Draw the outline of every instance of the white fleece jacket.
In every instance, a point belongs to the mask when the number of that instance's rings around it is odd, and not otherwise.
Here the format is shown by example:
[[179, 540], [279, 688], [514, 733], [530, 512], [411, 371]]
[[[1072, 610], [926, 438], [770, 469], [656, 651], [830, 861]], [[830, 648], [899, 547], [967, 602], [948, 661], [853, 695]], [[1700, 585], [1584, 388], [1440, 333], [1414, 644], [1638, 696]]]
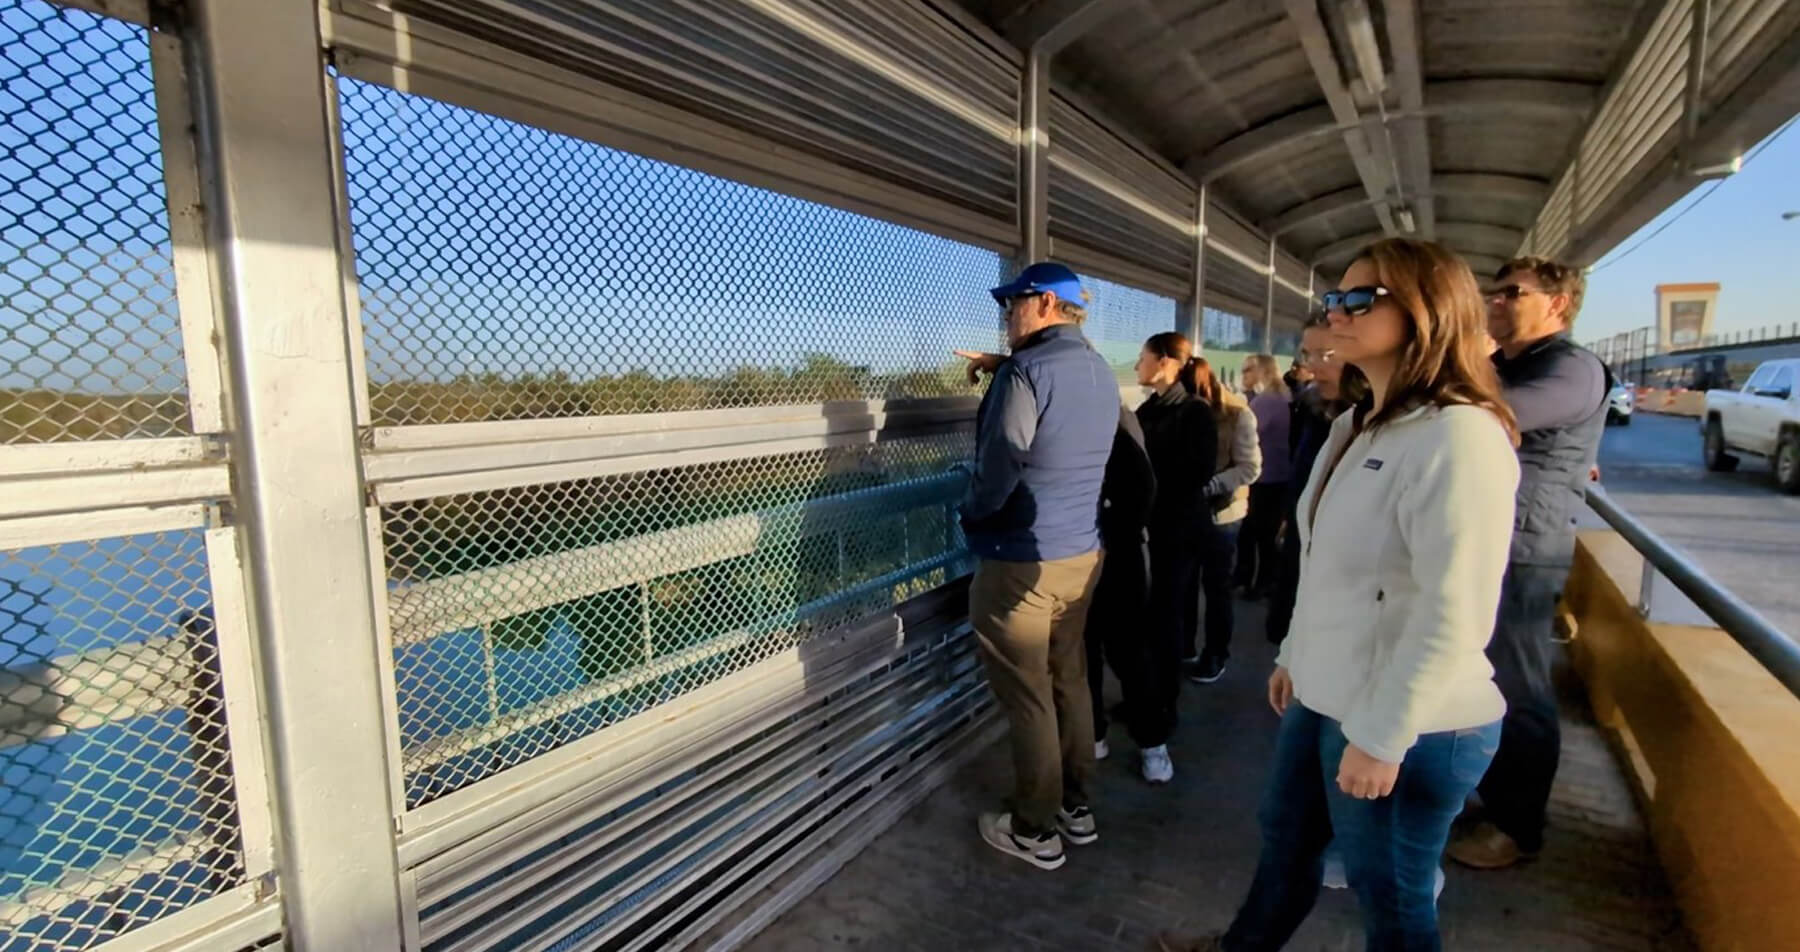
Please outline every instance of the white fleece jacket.
[[1398, 764], [1421, 734], [1475, 727], [1497, 721], [1506, 710], [1484, 650], [1493, 630], [1513, 525], [1514, 495], [1519, 476], [1516, 454], [1500, 421], [1484, 409], [1420, 407], [1373, 432], [1352, 436], [1352, 413], [1337, 418], [1298, 504], [1303, 555], [1295, 613], [1276, 662], [1288, 668], [1300, 704], [1341, 722], [1349, 741], [1378, 759]]

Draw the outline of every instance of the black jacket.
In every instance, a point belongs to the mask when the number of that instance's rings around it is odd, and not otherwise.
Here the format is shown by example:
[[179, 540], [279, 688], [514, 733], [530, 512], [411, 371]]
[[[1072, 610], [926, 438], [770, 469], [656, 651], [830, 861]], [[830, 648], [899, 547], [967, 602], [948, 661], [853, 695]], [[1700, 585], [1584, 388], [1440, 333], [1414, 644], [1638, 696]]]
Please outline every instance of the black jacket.
[[1136, 411], [1137, 421], [1141, 424], [1157, 490], [1151, 509], [1151, 531], [1166, 530], [1196, 534], [1211, 527], [1213, 507], [1204, 490], [1216, 467], [1217, 426], [1208, 403], [1189, 394], [1183, 386], [1173, 386], [1164, 393], [1151, 395]]
[[1115, 550], [1125, 546], [1142, 544], [1150, 521], [1157, 484], [1145, 443], [1145, 437], [1136, 416], [1121, 406], [1118, 426], [1104, 476], [1100, 519], [1101, 537], [1106, 549]]

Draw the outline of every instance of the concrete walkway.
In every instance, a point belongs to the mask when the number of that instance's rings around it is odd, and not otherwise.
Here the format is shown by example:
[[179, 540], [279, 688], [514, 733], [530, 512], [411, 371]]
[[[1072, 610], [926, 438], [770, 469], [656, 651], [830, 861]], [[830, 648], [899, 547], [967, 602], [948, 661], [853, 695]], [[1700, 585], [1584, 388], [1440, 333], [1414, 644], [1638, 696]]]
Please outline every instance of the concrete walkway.
[[[744, 947], [755, 952], [810, 952], [845, 949], [957, 952], [961, 950], [1143, 950], [1159, 928], [1223, 929], [1248, 886], [1259, 845], [1255, 814], [1277, 723], [1262, 697], [1274, 651], [1262, 641], [1260, 607], [1243, 606], [1237, 650], [1225, 678], [1215, 685], [1184, 687], [1182, 727], [1172, 748], [1178, 776], [1169, 787], [1151, 788], [1137, 779], [1134, 749], [1119, 727], [1112, 729], [1113, 758], [1101, 764], [1096, 803], [1102, 839], [1090, 848], [1071, 847], [1067, 866], [1043, 873], [984, 846], [975, 829], [976, 814], [997, 804], [1009, 785], [1010, 767], [1000, 746], [973, 761], [815, 891]], [[1602, 736], [1569, 684], [1563, 765], [1555, 793], [1552, 837], [1540, 860], [1516, 870], [1482, 874], [1451, 867], [1441, 907], [1447, 949], [1475, 952], [1575, 952], [1580, 949], [1685, 952], [1692, 949], [1646, 838], [1642, 818]], [[1354, 896], [1328, 889], [1289, 949], [1352, 952], [1363, 947]]]

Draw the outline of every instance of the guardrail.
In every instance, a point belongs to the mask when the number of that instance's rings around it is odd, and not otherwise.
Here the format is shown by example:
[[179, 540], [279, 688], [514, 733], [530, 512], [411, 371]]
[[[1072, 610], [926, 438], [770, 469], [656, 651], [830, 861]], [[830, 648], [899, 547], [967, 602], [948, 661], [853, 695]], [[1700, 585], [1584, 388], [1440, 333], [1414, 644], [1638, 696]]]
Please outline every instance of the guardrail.
[[1640, 521], [1613, 502], [1603, 489], [1591, 486], [1586, 494], [1589, 506], [1645, 559], [1637, 607], [1641, 615], [1649, 616], [1655, 573], [1663, 574], [1716, 624], [1751, 655], [1796, 697], [1800, 699], [1800, 644], [1712, 578], [1694, 562], [1662, 540]]

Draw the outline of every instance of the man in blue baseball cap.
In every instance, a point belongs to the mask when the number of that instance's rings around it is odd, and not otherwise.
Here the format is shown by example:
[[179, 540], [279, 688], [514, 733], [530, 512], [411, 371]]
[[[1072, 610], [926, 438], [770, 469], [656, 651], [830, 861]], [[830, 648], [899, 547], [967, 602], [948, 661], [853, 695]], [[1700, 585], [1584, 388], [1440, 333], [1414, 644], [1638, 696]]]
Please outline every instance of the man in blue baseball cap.
[[1099, 523], [1101, 486], [1120, 416], [1119, 388], [1113, 371], [1082, 335], [1086, 295], [1076, 274], [1062, 265], [1039, 262], [991, 293], [1001, 306], [1011, 353], [1005, 356], [965, 352], [973, 383], [984, 370], [993, 376], [979, 409], [973, 474], [961, 508], [962, 526], [979, 564], [970, 587], [970, 616], [993, 691], [1010, 724], [1016, 787], [1009, 812], [983, 814], [978, 825], [984, 840], [1000, 851], [1048, 870], [1064, 864], [1063, 839], [1082, 845], [1098, 839], [1086, 789], [1094, 763], [1094, 734], [1082, 631], [1101, 562]]

